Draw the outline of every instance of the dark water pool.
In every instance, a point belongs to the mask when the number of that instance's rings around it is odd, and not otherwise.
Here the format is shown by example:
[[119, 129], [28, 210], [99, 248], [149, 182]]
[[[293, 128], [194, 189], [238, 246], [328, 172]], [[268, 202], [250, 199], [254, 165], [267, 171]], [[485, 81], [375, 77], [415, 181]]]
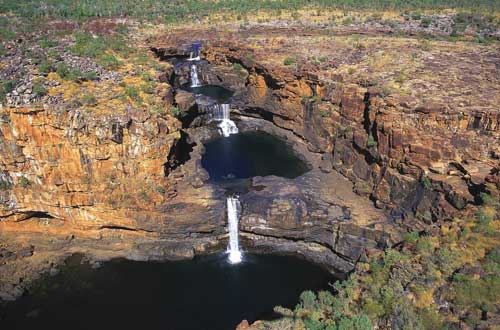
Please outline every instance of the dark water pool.
[[223, 137], [209, 142], [205, 145], [206, 151], [202, 158], [202, 165], [209, 173], [212, 180], [218, 181], [230, 179], [234, 179], [249, 178], [255, 176], [259, 176], [274, 175], [289, 178], [294, 178], [301, 175], [309, 170], [308, 165], [296, 156], [292, 148], [280, 139], [267, 133], [258, 131], [251, 131], [232, 135], [228, 137]]
[[219, 103], [223, 103], [229, 99], [233, 94], [233, 92], [220, 86], [214, 85], [202, 85], [204, 86], [194, 87], [187, 86], [183, 88], [192, 93], [204, 95], [210, 97], [214, 99]]
[[245, 261], [237, 265], [227, 264], [227, 254], [216, 254], [187, 261], [158, 263], [117, 260], [106, 263], [98, 269], [92, 269], [89, 265], [80, 263], [78, 258], [73, 257], [58, 275], [39, 281], [27, 296], [8, 304], [1, 309], [0, 329], [72, 329], [105, 329], [217, 330], [233, 329], [243, 319], [251, 320], [271, 318], [273, 306], [278, 305], [293, 307], [297, 302], [300, 293], [306, 289], [319, 290], [328, 288], [328, 282], [334, 280], [328, 272], [318, 266], [295, 257], [267, 255], [245, 255]]

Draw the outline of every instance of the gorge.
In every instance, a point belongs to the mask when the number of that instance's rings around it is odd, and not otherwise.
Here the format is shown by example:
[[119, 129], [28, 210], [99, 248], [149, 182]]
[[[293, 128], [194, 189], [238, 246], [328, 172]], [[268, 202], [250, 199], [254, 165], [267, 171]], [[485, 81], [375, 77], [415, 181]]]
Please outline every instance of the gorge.
[[[61, 328], [80, 319], [81, 328], [140, 327], [183, 329], [295, 329], [326, 329], [327, 325], [355, 322], [383, 329], [402, 330], [410, 312], [423, 329], [460, 328], [474, 321], [474, 330], [497, 323], [497, 301], [483, 292], [494, 292], [496, 268], [479, 266], [496, 259], [500, 178], [500, 140], [498, 28], [475, 25], [479, 32], [495, 40], [488, 43], [472, 42], [466, 29], [449, 38], [463, 18], [450, 12], [432, 16], [437, 23], [427, 28], [416, 23], [423, 20], [403, 13], [391, 24], [386, 16], [343, 24], [331, 19], [342, 13], [304, 11], [305, 21], [259, 17], [246, 23], [225, 22], [213, 27], [211, 21], [175, 27], [161, 23], [130, 23], [125, 18], [84, 22], [65, 36], [69, 22], [57, 21], [48, 26], [50, 43], [27, 34], [5, 42], [0, 74], [6, 82], [16, 79], [15, 88], [6, 93], [0, 111], [0, 325], [23, 328], [45, 325]], [[484, 279], [491, 289], [481, 289], [481, 303], [464, 304], [474, 294], [460, 296], [460, 288]]]

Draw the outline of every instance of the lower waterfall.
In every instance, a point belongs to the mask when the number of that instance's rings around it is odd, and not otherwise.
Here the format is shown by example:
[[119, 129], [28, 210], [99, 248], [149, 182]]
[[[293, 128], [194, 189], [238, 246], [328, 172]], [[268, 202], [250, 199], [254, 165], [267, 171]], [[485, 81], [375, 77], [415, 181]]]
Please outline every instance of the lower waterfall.
[[228, 251], [229, 255], [229, 260], [233, 265], [242, 261], [242, 253], [239, 248], [239, 232], [238, 228], [239, 216], [239, 208], [240, 204], [238, 198], [235, 196], [231, 197], [227, 197], [227, 213], [228, 217], [229, 237]]
[[191, 87], [197, 87], [201, 86], [201, 84], [198, 77], [197, 67], [194, 63], [193, 65], [191, 65], [190, 75], [191, 81]]

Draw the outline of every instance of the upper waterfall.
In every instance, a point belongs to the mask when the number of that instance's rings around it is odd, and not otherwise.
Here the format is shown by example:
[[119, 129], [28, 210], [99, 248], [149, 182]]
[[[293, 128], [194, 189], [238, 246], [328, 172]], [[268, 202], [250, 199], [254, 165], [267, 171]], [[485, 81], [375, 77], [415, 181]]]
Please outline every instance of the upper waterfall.
[[190, 54], [188, 61], [196, 61], [200, 60], [200, 54], [201, 44], [199, 43], [195, 43], [191, 45]]

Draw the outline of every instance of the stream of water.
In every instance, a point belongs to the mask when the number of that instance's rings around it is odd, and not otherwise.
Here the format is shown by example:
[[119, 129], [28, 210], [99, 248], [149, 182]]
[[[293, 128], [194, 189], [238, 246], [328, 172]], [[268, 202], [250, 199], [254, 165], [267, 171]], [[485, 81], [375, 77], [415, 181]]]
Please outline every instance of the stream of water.
[[242, 253], [239, 247], [239, 231], [238, 227], [239, 221], [239, 213], [240, 203], [237, 196], [233, 196], [231, 197], [227, 197], [227, 213], [228, 217], [229, 237], [228, 251], [229, 255], [229, 259], [230, 263], [235, 264], [242, 262]]
[[192, 63], [190, 71], [191, 87], [197, 87], [201, 86], [200, 79], [199, 81], [198, 74], [197, 65]]

